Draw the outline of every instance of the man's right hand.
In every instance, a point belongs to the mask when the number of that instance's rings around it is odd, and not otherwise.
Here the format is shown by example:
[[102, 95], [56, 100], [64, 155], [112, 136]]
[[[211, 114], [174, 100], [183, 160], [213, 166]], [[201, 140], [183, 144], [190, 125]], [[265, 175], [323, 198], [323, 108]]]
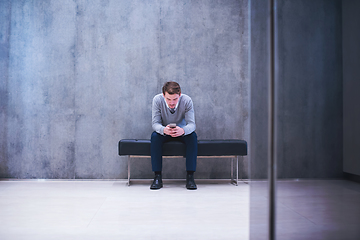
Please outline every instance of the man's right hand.
[[164, 134], [169, 135], [172, 137], [179, 137], [183, 135], [184, 134], [184, 130], [181, 128], [177, 126], [175, 128], [171, 128], [170, 125], [167, 125], [164, 129]]
[[170, 128], [170, 125], [167, 125], [164, 129], [164, 134], [172, 136], [171, 135], [173, 134], [173, 129], [175, 128]]

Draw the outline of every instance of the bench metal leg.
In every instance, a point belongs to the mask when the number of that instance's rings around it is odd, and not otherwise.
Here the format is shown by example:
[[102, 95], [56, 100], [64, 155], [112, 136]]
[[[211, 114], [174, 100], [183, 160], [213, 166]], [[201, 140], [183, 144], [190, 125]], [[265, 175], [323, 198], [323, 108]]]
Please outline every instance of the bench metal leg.
[[128, 180], [127, 185], [130, 186], [130, 157], [128, 154]]
[[236, 156], [236, 181], [234, 178], [234, 158], [232, 158], [231, 163], [231, 183], [237, 186], [238, 186], [239, 171], [238, 156]]
[[232, 157], [231, 160], [231, 183], [235, 182], [234, 181], [234, 173], [233, 175], [234, 170], [233, 167], [234, 163], [234, 159]]
[[234, 178], [234, 161], [235, 159], [233, 158], [231, 158], [231, 183], [237, 186], [239, 181], [239, 156], [236, 156], [236, 180]]
[[236, 174], [237, 172], [236, 181], [236, 187], [238, 185], [239, 173], [239, 163], [238, 159], [239, 161], [239, 156], [236, 156], [236, 169], [237, 167]]

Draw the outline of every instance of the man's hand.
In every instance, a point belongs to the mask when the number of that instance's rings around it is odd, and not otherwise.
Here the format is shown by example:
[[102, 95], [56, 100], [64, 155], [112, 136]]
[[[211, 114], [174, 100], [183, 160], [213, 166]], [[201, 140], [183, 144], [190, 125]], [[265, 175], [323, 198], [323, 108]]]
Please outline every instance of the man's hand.
[[168, 124], [164, 129], [164, 134], [169, 135], [172, 137], [178, 137], [183, 135], [184, 134], [184, 130], [181, 128], [177, 126], [174, 128], [170, 128], [170, 127]]

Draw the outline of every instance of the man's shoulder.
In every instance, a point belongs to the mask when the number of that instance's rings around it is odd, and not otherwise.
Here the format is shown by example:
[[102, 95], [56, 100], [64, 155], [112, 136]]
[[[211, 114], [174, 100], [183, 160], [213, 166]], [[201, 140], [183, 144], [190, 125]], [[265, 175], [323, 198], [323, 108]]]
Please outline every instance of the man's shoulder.
[[160, 94], [155, 95], [153, 99], [155, 101], [162, 101], [163, 99], [163, 94], [160, 93]]
[[192, 101], [191, 97], [185, 94], [181, 94], [181, 99], [184, 101]]

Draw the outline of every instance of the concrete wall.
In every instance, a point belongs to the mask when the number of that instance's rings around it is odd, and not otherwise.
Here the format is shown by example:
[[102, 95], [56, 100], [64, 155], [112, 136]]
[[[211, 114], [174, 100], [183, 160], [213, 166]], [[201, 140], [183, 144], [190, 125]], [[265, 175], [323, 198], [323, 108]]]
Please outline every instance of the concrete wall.
[[[126, 160], [117, 156], [117, 142], [123, 138], [150, 138], [151, 99], [161, 88], [163, 82], [170, 79], [179, 81], [184, 92], [193, 97], [196, 112], [197, 132], [200, 139], [221, 138], [241, 138], [249, 141], [252, 178], [267, 178], [267, 60], [266, 9], [262, 1], [252, 1], [251, 58], [251, 87], [248, 73], [249, 31], [248, 1], [91, 1], [1, 1], [0, 42], [1, 93], [0, 142], [1, 146], [0, 177], [31, 178], [126, 178]], [[278, 87], [278, 172], [280, 178], [323, 177], [339, 177], [342, 173], [342, 114], [341, 1], [282, 1], [278, 3], [279, 82]], [[228, 165], [214, 159], [199, 161], [198, 177], [226, 178], [229, 174]], [[166, 177], [183, 177], [184, 163], [168, 160], [163, 164]], [[134, 177], [151, 177], [150, 160], [138, 159], [134, 164]], [[245, 169], [242, 176], [247, 177], [247, 157], [242, 165]], [[250, 114], [251, 118], [251, 142], [250, 137]]]
[[278, 9], [279, 13], [278, 20], [279, 27], [278, 36], [279, 69], [278, 100], [279, 111], [277, 117], [279, 122], [278, 135], [279, 148], [278, 155], [281, 160], [278, 165], [278, 172], [280, 177], [316, 177], [320, 178], [333, 177], [342, 177], [342, 105], [342, 52], [341, 19], [341, 1], [305, 1], [301, 2], [297, 1], [291, 4], [286, 1], [279, 1]]
[[10, 21], [9, 23], [10, 15], [10, 2], [0, 2], [0, 173], [8, 171], [7, 134], [7, 125], [8, 111], [7, 113], [8, 105], [7, 107], [8, 99], [8, 70], [9, 46], [9, 41]]
[[[162, 84], [168, 80], [176, 80], [181, 84], [182, 90], [193, 98], [196, 114], [198, 139], [229, 138], [249, 140], [250, 130], [249, 123], [248, 28], [248, 1], [182, 1], [168, 0], [144, 1], [86, 0], [66, 1], [4, 1], [0, 2], [0, 27], [1, 113], [0, 117], [1, 145], [0, 178], [126, 178], [127, 161], [117, 155], [117, 142], [124, 138], [149, 138], [151, 133], [151, 102], [154, 95], [160, 92]], [[229, 161], [214, 160], [199, 160], [197, 177], [229, 178]], [[184, 178], [185, 166], [184, 162], [166, 161], [164, 167], [165, 177]], [[134, 177], [152, 178], [149, 160], [140, 159], [133, 164]]]
[[344, 172], [360, 176], [360, 110], [359, 112], [360, 96], [360, 48], [359, 44], [360, 40], [360, 35], [359, 31], [360, 27], [360, 17], [358, 13], [360, 9], [360, 1], [352, 0], [345, 0], [342, 2], [343, 24], [342, 22], [343, 30], [343, 76], [344, 100], [343, 104], [344, 118], [344, 157], [343, 170]]
[[249, 146], [250, 170], [250, 177], [254, 179], [261, 178], [267, 178], [268, 165], [267, 161], [268, 155], [268, 94], [269, 68], [269, 47], [268, 43], [269, 33], [268, 20], [270, 16], [268, 2], [264, 5], [264, 1], [258, 0], [252, 0], [250, 9], [251, 21], [250, 51], [251, 91], [251, 110], [250, 114], [251, 118], [251, 137]]
[[[331, 178], [342, 177], [342, 79], [342, 68], [341, 1], [318, 0], [314, 1], [291, 1], [277, 0], [277, 7], [277, 70], [276, 97], [277, 113], [276, 117], [277, 125], [277, 169], [279, 178]], [[251, 44], [251, 152], [251, 178], [267, 178], [267, 130], [268, 64], [269, 48], [267, 44], [268, 34], [267, 19], [268, 13], [261, 1], [252, 1]]]

